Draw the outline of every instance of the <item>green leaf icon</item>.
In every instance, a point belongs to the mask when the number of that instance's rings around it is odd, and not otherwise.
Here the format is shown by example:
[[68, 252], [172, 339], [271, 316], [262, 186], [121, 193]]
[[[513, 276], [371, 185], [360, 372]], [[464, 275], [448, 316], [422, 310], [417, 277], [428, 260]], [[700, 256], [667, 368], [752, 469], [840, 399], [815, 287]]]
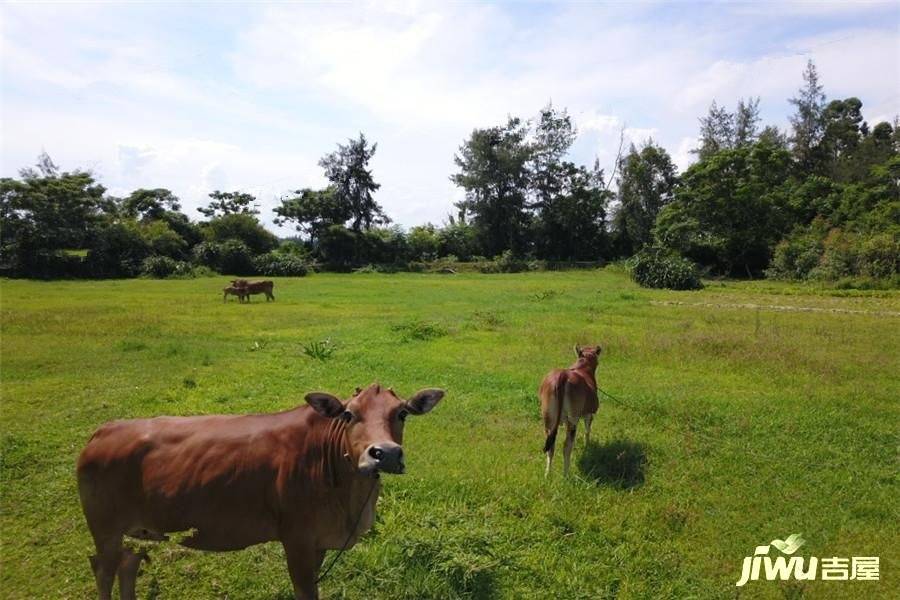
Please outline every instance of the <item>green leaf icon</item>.
[[776, 539], [771, 541], [771, 545], [776, 547], [781, 552], [789, 555], [794, 553], [798, 548], [804, 544], [806, 540], [801, 537], [801, 534], [793, 534], [785, 540]]

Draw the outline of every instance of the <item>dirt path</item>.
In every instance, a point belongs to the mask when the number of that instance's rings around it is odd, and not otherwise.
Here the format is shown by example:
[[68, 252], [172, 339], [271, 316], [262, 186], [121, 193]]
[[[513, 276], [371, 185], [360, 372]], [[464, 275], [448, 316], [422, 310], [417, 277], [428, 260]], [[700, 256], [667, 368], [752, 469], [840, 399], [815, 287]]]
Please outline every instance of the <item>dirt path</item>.
[[727, 308], [756, 309], [791, 312], [833, 313], [834, 314], [854, 314], [875, 316], [900, 317], [900, 312], [894, 311], [876, 311], [836, 308], [809, 307], [785, 305], [768, 305], [748, 303], [696, 303], [676, 301], [652, 301], [651, 299], [650, 304], [654, 305], [675, 306], [683, 306], [713, 308]]

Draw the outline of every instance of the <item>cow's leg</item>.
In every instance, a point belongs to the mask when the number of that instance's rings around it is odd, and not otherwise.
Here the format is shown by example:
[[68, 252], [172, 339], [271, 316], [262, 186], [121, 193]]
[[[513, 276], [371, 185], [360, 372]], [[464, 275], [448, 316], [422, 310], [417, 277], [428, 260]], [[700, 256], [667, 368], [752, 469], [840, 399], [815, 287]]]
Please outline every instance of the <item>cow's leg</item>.
[[[552, 463], [555, 450], [555, 443], [556, 433], [555, 430], [552, 434], [552, 444], [548, 444], [545, 450], [546, 455], [545, 478], [548, 477], [551, 471]], [[548, 435], [548, 437], [548, 442], [550, 439]]]
[[118, 569], [122, 551], [122, 534], [101, 539], [95, 538], [95, 543], [97, 554], [90, 557], [90, 563], [94, 574], [100, 600], [110, 600], [115, 576]]
[[575, 440], [577, 427], [577, 423], [572, 423], [568, 421], [566, 423], [567, 428], [566, 431], [566, 438], [564, 446], [564, 476], [568, 476], [570, 464], [570, 459]]
[[295, 598], [299, 600], [317, 600], [319, 596], [317, 584], [318, 573], [325, 556], [325, 551], [316, 549], [309, 543], [290, 541], [284, 541], [283, 545], [294, 590]]
[[267, 292], [267, 301], [269, 300], [274, 301], [275, 299], [274, 294], [271, 292]]
[[146, 552], [135, 553], [128, 549], [124, 549], [119, 563], [118, 571], [120, 595], [120, 600], [136, 600], [136, 581], [141, 561], [147, 558]]
[[585, 445], [588, 446], [590, 445], [590, 441], [591, 427], [594, 414], [588, 414], [584, 416], [585, 430]]

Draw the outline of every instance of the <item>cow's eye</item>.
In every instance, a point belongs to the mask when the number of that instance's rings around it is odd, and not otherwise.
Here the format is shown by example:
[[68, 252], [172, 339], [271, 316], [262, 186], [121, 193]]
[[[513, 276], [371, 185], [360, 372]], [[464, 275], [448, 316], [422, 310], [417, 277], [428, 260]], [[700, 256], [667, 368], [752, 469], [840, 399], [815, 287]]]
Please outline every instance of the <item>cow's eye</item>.
[[341, 417], [340, 417], [344, 422], [348, 423], [353, 420], [353, 415], [349, 410], [345, 410], [341, 415]]
[[402, 410], [398, 413], [398, 417], [401, 422], [405, 421], [408, 415], [408, 411]]

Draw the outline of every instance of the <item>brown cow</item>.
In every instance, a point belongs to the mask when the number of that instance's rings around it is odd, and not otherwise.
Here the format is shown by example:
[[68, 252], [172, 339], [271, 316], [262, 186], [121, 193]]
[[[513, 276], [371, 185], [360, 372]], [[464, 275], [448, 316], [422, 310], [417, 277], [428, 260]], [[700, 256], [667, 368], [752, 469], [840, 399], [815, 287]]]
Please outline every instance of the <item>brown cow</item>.
[[595, 375], [601, 348], [597, 346], [580, 348], [576, 344], [575, 349], [577, 360], [569, 369], [554, 369], [547, 374], [540, 385], [539, 393], [546, 437], [544, 452], [547, 454], [545, 476], [549, 475], [555, 450], [557, 431], [561, 421], [565, 420], [567, 429], [564, 450], [564, 475], [568, 475], [571, 453], [575, 439], [577, 423], [580, 418], [584, 419], [586, 431], [586, 443], [590, 442], [591, 423], [599, 405]]
[[264, 293], [266, 295], [267, 301], [274, 301], [275, 299], [273, 293], [274, 282], [270, 280], [254, 281], [249, 281], [242, 279], [235, 280], [232, 280], [232, 286], [245, 290], [245, 296], [249, 302], [249, 295]]
[[239, 302], [243, 303], [247, 295], [244, 288], [237, 287], [233, 285], [231, 286], [226, 286], [223, 290], [223, 302], [227, 302], [227, 297], [232, 294], [238, 298]]
[[90, 560], [101, 599], [108, 599], [117, 574], [122, 599], [134, 598], [137, 573], [142, 556], [122, 547], [123, 535], [154, 540], [165, 539], [165, 533], [194, 530], [181, 544], [202, 550], [227, 551], [276, 540], [283, 544], [296, 599], [317, 599], [317, 575], [327, 549], [351, 548], [374, 523], [376, 502], [381, 488], [379, 472], [402, 473], [404, 469], [402, 442], [405, 417], [429, 412], [445, 395], [441, 389], [424, 389], [405, 402], [391, 390], [374, 383], [345, 402], [328, 393], [316, 392], [305, 395], [308, 405], [274, 414], [167, 417], [113, 421], [98, 428], [79, 457], [77, 471], [81, 503], [97, 552]]

